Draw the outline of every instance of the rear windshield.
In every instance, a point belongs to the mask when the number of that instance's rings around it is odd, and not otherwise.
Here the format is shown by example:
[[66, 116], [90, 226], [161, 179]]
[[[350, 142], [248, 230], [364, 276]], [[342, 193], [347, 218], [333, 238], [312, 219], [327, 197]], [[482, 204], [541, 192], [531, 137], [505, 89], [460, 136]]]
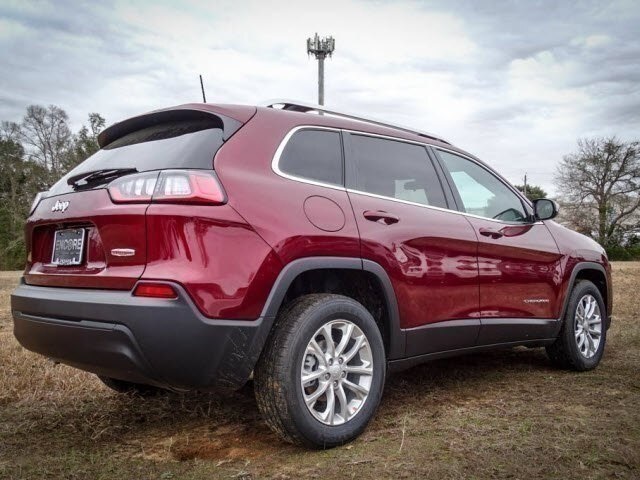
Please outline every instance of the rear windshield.
[[57, 195], [73, 191], [73, 187], [67, 184], [67, 179], [83, 173], [106, 169], [135, 169], [139, 172], [154, 170], [183, 168], [212, 169], [214, 155], [224, 142], [222, 124], [213, 116], [211, 120], [205, 119], [180, 120], [147, 127], [130, 133], [110, 143], [73, 169], [52, 187], [49, 192], [50, 196]]

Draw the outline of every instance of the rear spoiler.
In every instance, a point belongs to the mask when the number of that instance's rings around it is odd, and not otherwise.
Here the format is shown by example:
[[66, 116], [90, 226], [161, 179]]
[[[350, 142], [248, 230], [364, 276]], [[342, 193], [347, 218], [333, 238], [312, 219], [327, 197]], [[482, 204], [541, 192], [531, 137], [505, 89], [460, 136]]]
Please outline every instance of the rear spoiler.
[[[224, 107], [218, 108], [213, 105], [188, 104], [154, 111], [124, 120], [108, 127], [98, 135], [98, 141], [100, 148], [105, 147], [116, 140], [132, 132], [145, 128], [169, 122], [185, 120], [206, 120], [216, 122], [223, 132], [223, 140], [227, 140], [250, 118], [255, 114], [255, 107], [243, 107], [239, 106], [235, 108], [238, 112], [237, 119], [215, 111], [216, 109], [234, 113], [233, 109]], [[253, 112], [248, 111], [248, 108], [252, 108]]]

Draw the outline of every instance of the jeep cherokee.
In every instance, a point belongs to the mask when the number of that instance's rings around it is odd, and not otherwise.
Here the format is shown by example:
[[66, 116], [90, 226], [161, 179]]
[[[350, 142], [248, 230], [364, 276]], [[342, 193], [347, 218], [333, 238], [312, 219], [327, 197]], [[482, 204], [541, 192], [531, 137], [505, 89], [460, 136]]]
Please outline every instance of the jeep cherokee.
[[593, 241], [553, 222], [558, 206], [547, 198], [531, 202], [489, 166], [436, 135], [285, 100], [267, 107], [191, 104], [151, 112], [110, 126], [98, 136], [101, 149], [36, 198], [26, 226], [27, 262], [22, 281], [11, 297], [15, 336], [25, 348], [98, 375], [106, 385], [118, 391], [148, 393], [162, 388], [179, 391], [242, 387], [253, 375], [258, 406], [269, 425], [286, 440], [312, 447], [332, 447], [359, 436], [378, 408], [387, 373], [437, 358], [507, 346], [545, 347], [553, 364], [579, 371], [593, 369], [602, 358], [612, 306], [610, 267], [603, 249]]

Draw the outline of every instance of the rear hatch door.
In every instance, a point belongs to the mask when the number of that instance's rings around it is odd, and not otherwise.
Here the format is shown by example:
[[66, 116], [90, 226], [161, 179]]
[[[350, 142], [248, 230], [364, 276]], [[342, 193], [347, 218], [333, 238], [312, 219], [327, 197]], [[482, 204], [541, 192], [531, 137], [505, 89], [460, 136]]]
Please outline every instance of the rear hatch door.
[[[151, 179], [165, 169], [195, 169], [212, 170], [215, 153], [256, 111], [253, 107], [221, 107], [206, 105], [189, 105], [150, 113], [129, 119], [109, 127], [99, 137], [101, 149], [68, 173], [47, 192], [27, 221], [26, 232], [28, 258], [25, 274], [25, 282], [32, 285], [118, 289], [130, 289], [145, 270], [147, 243], [154, 240], [147, 237], [145, 218], [148, 202], [134, 203], [114, 203], [107, 189], [108, 184], [115, 179], [147, 171]], [[143, 192], [147, 186], [143, 183], [134, 183], [131, 187]]]

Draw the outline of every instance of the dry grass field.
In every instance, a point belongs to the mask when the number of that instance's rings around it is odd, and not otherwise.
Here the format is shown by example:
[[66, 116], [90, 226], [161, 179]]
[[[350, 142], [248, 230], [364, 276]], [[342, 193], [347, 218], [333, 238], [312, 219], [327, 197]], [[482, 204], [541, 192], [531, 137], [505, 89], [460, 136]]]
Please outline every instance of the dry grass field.
[[467, 478], [640, 478], [640, 263], [619, 263], [614, 266], [615, 311], [604, 359], [598, 370], [581, 374], [552, 369], [542, 349], [515, 349], [434, 362], [390, 377], [379, 413], [362, 437], [349, 445], [327, 451], [307, 451], [281, 443], [261, 421], [250, 389], [233, 394], [164, 394], [150, 399], [114, 394], [91, 375], [49, 361], [22, 349], [13, 338], [8, 297], [19, 276], [15, 272], [0, 273], [0, 479], [145, 479], [278, 478], [282, 479], [377, 478], [435, 478], [439, 480]]

